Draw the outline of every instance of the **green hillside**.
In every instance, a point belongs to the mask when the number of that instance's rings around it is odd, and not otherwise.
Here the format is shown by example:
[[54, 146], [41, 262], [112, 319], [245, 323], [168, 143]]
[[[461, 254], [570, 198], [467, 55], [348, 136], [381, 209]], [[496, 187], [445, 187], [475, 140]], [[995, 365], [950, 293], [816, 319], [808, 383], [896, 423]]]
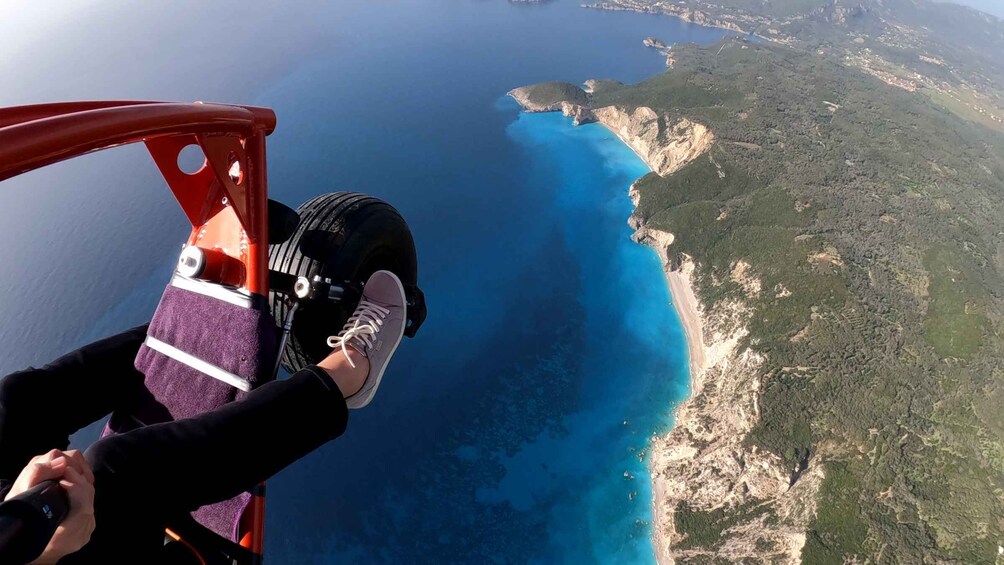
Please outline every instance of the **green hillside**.
[[[673, 118], [685, 118], [708, 125], [718, 138], [709, 152], [667, 178], [651, 174], [640, 180], [638, 213], [650, 226], [676, 235], [671, 251], [688, 253], [697, 261], [696, 283], [707, 310], [726, 297], [746, 300], [754, 311], [745, 345], [764, 354], [759, 421], [747, 445], [773, 452], [793, 467], [805, 461], [826, 468], [815, 521], [807, 535], [803, 563], [843, 563], [849, 560], [991, 563], [1004, 532], [1004, 200], [1004, 135], [944, 110], [920, 92], [906, 92], [829, 59], [786, 47], [732, 39], [706, 49], [689, 46], [674, 48], [675, 68], [634, 86], [608, 85], [589, 99], [590, 106], [647, 106]], [[751, 513], [748, 507], [708, 513], [680, 508], [687, 546], [715, 547], [732, 513]], [[749, 299], [728, 275], [739, 260], [749, 263], [766, 290], [788, 289], [790, 296], [769, 290]]]

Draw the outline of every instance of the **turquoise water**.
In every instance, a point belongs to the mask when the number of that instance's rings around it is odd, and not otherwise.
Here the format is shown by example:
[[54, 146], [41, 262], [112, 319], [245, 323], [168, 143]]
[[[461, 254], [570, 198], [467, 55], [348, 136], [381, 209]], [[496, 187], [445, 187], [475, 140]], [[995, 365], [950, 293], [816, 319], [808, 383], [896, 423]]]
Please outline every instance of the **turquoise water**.
[[[402, 211], [414, 231], [430, 312], [420, 336], [401, 345], [374, 405], [352, 416], [347, 434], [269, 480], [266, 558], [270, 563], [593, 563], [651, 563], [651, 493], [643, 456], [649, 438], [669, 426], [669, 410], [687, 391], [685, 342], [654, 252], [630, 241], [628, 186], [647, 169], [633, 153], [600, 125], [574, 126], [559, 114], [522, 114], [504, 92], [536, 81], [611, 78], [633, 83], [664, 69], [664, 58], [640, 43], [648, 35], [671, 41], [714, 42], [723, 33], [652, 15], [583, 10], [570, 0], [536, 5], [448, 0], [377, 3], [359, 0], [339, 3], [304, 2], [280, 8], [247, 8], [242, 2], [189, 3], [183, 19], [165, 6], [113, 2], [71, 19], [48, 35], [62, 42], [29, 44], [33, 73], [18, 73], [10, 60], [0, 61], [0, 79], [12, 86], [0, 95], [3, 104], [55, 99], [106, 98], [210, 99], [260, 104], [276, 109], [280, 126], [268, 140], [271, 195], [293, 205], [332, 190], [362, 190], [388, 200]], [[23, 243], [0, 250], [4, 264], [33, 266], [0, 271], [0, 287], [18, 290], [0, 296], [0, 369], [47, 361], [68, 348], [149, 318], [177, 255], [185, 222], [141, 148], [123, 148], [6, 182], [0, 191], [0, 222]], [[255, 34], [213, 39], [220, 16], [236, 17]], [[129, 57], [101, 42], [103, 34], [135, 46], [139, 56]], [[170, 55], [150, 51], [149, 37], [171, 45]], [[73, 57], [76, 52], [99, 53], [106, 64]]]
[[583, 345], [578, 373], [574, 376], [579, 388], [574, 409], [564, 416], [558, 432], [546, 431], [501, 459], [506, 475], [496, 484], [478, 489], [478, 500], [494, 503], [506, 502], [522, 511], [547, 514], [548, 545], [533, 557], [539, 562], [651, 562], [652, 550], [648, 542], [651, 496], [647, 469], [642, 457], [650, 434], [667, 426], [667, 404], [686, 393], [686, 366], [684, 337], [670, 304], [656, 253], [631, 241], [626, 219], [633, 207], [627, 195], [627, 185], [649, 171], [642, 161], [606, 129], [597, 124], [571, 128], [571, 120], [558, 114], [523, 115], [507, 129], [510, 137], [530, 151], [528, 157], [537, 168], [535, 185], [554, 175], [552, 208], [558, 213], [560, 236], [579, 266], [580, 300], [589, 306], [582, 321]]
[[[575, 127], [561, 114], [514, 114], [515, 103], [504, 98], [493, 111], [513, 118], [503, 131], [520, 165], [514, 193], [533, 196], [533, 206], [507, 221], [486, 216], [502, 246], [519, 248], [508, 260], [485, 250], [461, 269], [498, 278], [493, 288], [465, 293], [462, 282], [431, 289], [434, 318], [420, 341], [405, 345], [404, 360], [395, 366], [395, 382], [372, 414], [362, 414], [344, 439], [312, 456], [312, 464], [295, 467], [270, 483], [272, 510], [322, 515], [323, 508], [339, 507], [338, 526], [318, 534], [324, 541], [304, 539], [302, 530], [280, 524], [269, 528], [270, 539], [285, 538], [281, 562], [454, 561], [651, 563], [651, 494], [644, 453], [650, 435], [667, 429], [670, 405], [687, 394], [686, 342], [671, 305], [656, 253], [631, 241], [629, 184], [649, 170], [635, 154], [599, 124]], [[333, 469], [337, 478], [367, 485], [352, 493], [324, 489], [325, 502], [297, 498], [304, 482], [320, 480]], [[326, 545], [322, 553], [309, 546]]]

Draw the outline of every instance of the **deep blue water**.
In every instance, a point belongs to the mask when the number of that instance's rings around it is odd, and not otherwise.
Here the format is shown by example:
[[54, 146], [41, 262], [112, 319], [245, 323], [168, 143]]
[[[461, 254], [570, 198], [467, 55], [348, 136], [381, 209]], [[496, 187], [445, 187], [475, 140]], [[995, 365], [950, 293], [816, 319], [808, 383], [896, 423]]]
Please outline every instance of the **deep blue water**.
[[[181, 17], [164, 8], [112, 2], [97, 14], [83, 14], [61, 44], [31, 55], [36, 71], [0, 96], [2, 104], [66, 98], [131, 97], [226, 100], [271, 106], [279, 113], [279, 128], [269, 140], [271, 194], [293, 206], [320, 192], [351, 189], [372, 193], [396, 205], [412, 225], [421, 261], [420, 279], [430, 305], [429, 319], [418, 338], [403, 344], [373, 406], [352, 415], [348, 433], [269, 481], [266, 557], [272, 563], [387, 562], [650, 562], [650, 494], [643, 453], [649, 436], [667, 427], [670, 407], [687, 392], [685, 343], [654, 253], [630, 241], [628, 185], [647, 170], [637, 157], [598, 124], [575, 128], [559, 114], [522, 115], [504, 92], [536, 80], [610, 78], [632, 83], [663, 70], [663, 58], [640, 44], [649, 34], [670, 41], [714, 42], [722, 33], [657, 16], [578, 9], [576, 1], [527, 6], [501, 2], [314, 2], [265, 12], [191, 3]], [[14, 242], [0, 253], [7, 267], [0, 274], [0, 370], [40, 362], [77, 344], [145, 320], [154, 307], [185, 233], [183, 218], [140, 148], [124, 148], [41, 171], [0, 185], [0, 221]], [[239, 17], [244, 28], [262, 32], [206, 44], [213, 17]], [[174, 57], [144, 59], [149, 34], [177, 48]], [[133, 58], [99, 40], [101, 33], [138, 46]], [[72, 53], [89, 48], [117, 66], [74, 60]], [[87, 18], [128, 24], [85, 31]], [[13, 77], [18, 65], [0, 60], [0, 81]], [[61, 75], [58, 87], [44, 77]]]

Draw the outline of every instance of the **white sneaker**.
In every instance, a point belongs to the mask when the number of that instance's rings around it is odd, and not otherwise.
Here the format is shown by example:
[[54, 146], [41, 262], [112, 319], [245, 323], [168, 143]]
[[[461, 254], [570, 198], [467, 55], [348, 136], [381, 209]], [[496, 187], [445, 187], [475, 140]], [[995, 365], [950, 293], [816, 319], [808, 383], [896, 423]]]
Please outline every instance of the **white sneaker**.
[[329, 347], [340, 347], [351, 365], [355, 366], [348, 354], [348, 346], [356, 350], [369, 359], [369, 372], [360, 390], [346, 398], [347, 406], [351, 409], [363, 408], [370, 403], [376, 392], [389, 361], [402, 339], [406, 324], [406, 299], [403, 285], [395, 274], [389, 271], [376, 271], [364, 285], [362, 297], [356, 309], [339, 334], [328, 338], [327, 343]]

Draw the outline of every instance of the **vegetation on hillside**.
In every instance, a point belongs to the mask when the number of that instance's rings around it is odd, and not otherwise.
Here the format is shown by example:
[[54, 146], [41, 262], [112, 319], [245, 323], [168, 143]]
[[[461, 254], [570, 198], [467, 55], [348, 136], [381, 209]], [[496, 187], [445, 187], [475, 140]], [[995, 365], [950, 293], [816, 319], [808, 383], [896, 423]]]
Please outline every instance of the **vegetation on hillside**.
[[[594, 104], [646, 105], [709, 125], [720, 141], [710, 153], [673, 177], [647, 176], [639, 187], [639, 214], [654, 227], [676, 233], [675, 248], [698, 258], [700, 292], [712, 308], [717, 298], [742, 291], [724, 280], [737, 260], [748, 261], [767, 289], [785, 288], [792, 293], [766, 292], [757, 297], [748, 340], [768, 358], [761, 401], [762, 418], [749, 441], [782, 457], [792, 466], [808, 451], [816, 463], [835, 461], [821, 495], [819, 515], [803, 557], [809, 562], [841, 562], [860, 553], [917, 562], [933, 557], [988, 562], [1004, 532], [1004, 445], [1002, 412], [975, 410], [972, 403], [1002, 396], [1004, 292], [1004, 139], [990, 131], [945, 114], [921, 96], [900, 91], [826, 61], [786, 49], [729, 42], [725, 49], [688, 50], [675, 70], [636, 86], [602, 94]], [[834, 488], [834, 482], [856, 486]]]
[[[723, 298], [740, 298], [752, 308], [752, 317], [745, 345], [764, 355], [759, 422], [748, 438], [748, 446], [772, 451], [792, 468], [821, 465], [826, 469], [815, 518], [802, 553], [804, 563], [841, 563], [868, 558], [874, 561], [993, 563], [1004, 529], [1004, 226], [1004, 135], [946, 111], [919, 92], [906, 92], [812, 52], [732, 38], [710, 48], [674, 47], [675, 68], [634, 86], [608, 84], [589, 98], [589, 106], [649, 107], [672, 118], [686, 118], [709, 126], [718, 140], [710, 151], [668, 178], [651, 174], [638, 181], [638, 215], [649, 226], [676, 234], [670, 251], [687, 253], [696, 259], [695, 283], [708, 310]], [[714, 547], [735, 522], [765, 511], [749, 504], [705, 512], [683, 506], [677, 510], [677, 526], [687, 547]], [[764, 289], [753, 297], [728, 276], [740, 260], [748, 263]]]
[[533, 89], [527, 92], [526, 103], [538, 106], [549, 106], [565, 101], [571, 102], [577, 104], [584, 104], [588, 102], [588, 97], [584, 90], [578, 86], [571, 83], [554, 81], [542, 83], [535, 85]]

